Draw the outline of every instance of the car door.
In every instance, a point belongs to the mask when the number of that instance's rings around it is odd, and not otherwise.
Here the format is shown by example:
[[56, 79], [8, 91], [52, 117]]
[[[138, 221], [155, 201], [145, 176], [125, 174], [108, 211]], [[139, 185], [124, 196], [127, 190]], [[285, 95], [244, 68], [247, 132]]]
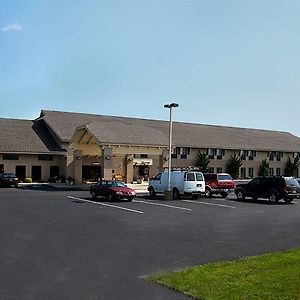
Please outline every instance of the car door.
[[161, 176], [162, 178], [162, 173], [158, 173], [155, 177], [152, 178], [150, 183], [149, 185], [153, 187], [156, 193], [157, 192], [163, 192], [162, 187]]
[[261, 196], [261, 179], [259, 178], [254, 178], [248, 185], [248, 190], [247, 192], [248, 196], [257, 198]]

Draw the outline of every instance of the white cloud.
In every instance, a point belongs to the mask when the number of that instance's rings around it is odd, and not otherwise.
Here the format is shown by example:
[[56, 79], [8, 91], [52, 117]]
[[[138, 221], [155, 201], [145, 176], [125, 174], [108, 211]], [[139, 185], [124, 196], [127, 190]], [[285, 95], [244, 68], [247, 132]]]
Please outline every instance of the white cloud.
[[1, 28], [1, 31], [5, 32], [16, 31], [21, 31], [23, 28], [20, 24], [16, 23], [11, 23], [13, 24], [9, 24], [4, 27]]

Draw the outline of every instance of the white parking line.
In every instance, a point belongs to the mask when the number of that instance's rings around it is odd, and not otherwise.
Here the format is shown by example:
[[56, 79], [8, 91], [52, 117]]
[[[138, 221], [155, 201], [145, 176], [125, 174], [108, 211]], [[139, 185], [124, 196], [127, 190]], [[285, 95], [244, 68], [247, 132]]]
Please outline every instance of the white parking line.
[[133, 200], [133, 202], [139, 203], [143, 203], [151, 205], [161, 206], [170, 208], [179, 209], [183, 210], [192, 211], [192, 209], [182, 207], [174, 206], [166, 204], [152, 202], [137, 200]]
[[130, 209], [126, 208], [113, 205], [107, 204], [108, 203], [97, 202], [89, 200], [84, 199], [71, 196], [66, 196], [71, 199], [78, 200], [91, 203], [98, 205], [106, 206], [108, 207], [115, 208], [127, 211], [136, 213], [143, 214], [144, 212], [138, 210]]
[[237, 207], [224, 205], [220, 204], [217, 204], [205, 202], [197, 201], [187, 200], [183, 200], [181, 201], [187, 202], [199, 204], [211, 205], [212, 206], [217, 206], [229, 208], [233, 208], [233, 209]]

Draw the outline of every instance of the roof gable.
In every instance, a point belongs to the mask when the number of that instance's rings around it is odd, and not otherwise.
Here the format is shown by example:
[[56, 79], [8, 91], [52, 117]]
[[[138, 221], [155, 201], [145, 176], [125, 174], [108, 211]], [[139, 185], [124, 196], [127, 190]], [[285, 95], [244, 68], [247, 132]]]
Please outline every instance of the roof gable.
[[0, 152], [29, 153], [43, 153], [58, 152], [62, 150], [53, 141], [47, 134], [44, 128], [38, 124], [32, 121], [28, 120], [4, 119], [0, 119]]

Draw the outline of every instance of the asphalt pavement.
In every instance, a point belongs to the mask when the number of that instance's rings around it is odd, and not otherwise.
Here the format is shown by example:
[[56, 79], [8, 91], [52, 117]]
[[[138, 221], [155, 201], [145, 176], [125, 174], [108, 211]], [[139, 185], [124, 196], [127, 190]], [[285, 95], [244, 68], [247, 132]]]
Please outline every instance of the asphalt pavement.
[[226, 260], [273, 251], [288, 249], [300, 245], [300, 199], [291, 204], [280, 203], [274, 206], [263, 200], [256, 202], [238, 202], [232, 197], [224, 199], [218, 197], [169, 201], [165, 201], [161, 198], [153, 201], [146, 197], [139, 196], [131, 202], [109, 202], [104, 199], [93, 201], [87, 191], [75, 191], [20, 189], [0, 189], [0, 299], [133, 299], [157, 300], [164, 299], [189, 299], [184, 296], [159, 285], [146, 281], [144, 276], [171, 271], [212, 261]]

